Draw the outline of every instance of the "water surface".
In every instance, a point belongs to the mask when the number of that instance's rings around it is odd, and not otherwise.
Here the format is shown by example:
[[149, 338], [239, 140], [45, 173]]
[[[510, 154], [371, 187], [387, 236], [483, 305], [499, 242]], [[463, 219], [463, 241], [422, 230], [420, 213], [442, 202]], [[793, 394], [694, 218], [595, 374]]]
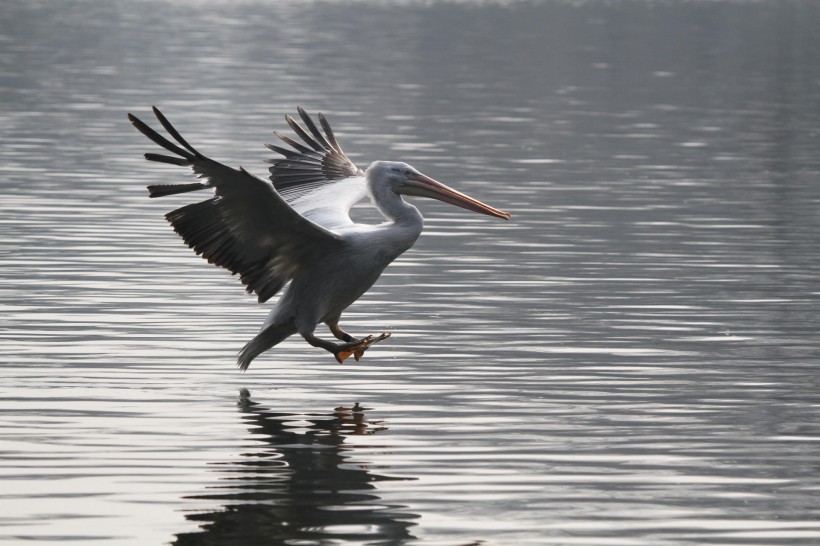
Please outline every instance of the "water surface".
[[[7, 543], [146, 544], [620, 545], [815, 544], [820, 540], [820, 341], [820, 183], [820, 8], [814, 2], [546, 2], [316, 3], [73, 1], [53, 4], [12, 0], [0, 5], [0, 356], [0, 541]], [[362, 167], [376, 159], [397, 159], [514, 215], [507, 223], [432, 202], [417, 202], [427, 219], [424, 235], [346, 315], [342, 325], [355, 334], [393, 332], [358, 364], [337, 365], [330, 356], [293, 338], [262, 357], [243, 375], [234, 368], [235, 353], [255, 333], [267, 312], [232, 277], [193, 256], [161, 217], [187, 198], [147, 199], [145, 184], [188, 181], [181, 170], [145, 162], [140, 155], [153, 147], [126, 122], [127, 111], [146, 118], [156, 103], [203, 153], [264, 176], [267, 143], [297, 105], [327, 113], [344, 148]]]

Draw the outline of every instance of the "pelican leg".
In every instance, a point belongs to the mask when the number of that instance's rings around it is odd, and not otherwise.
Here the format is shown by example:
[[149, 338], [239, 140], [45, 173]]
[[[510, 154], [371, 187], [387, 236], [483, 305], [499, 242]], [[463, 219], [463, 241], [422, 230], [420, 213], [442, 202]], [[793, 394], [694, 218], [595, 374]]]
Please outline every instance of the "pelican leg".
[[336, 343], [322, 339], [310, 333], [302, 335], [306, 341], [313, 346], [322, 348], [332, 353], [336, 358], [339, 363], [343, 363], [346, 358], [353, 354], [362, 344], [366, 342], [368, 338], [342, 343]]
[[338, 339], [345, 342], [354, 342], [358, 340], [340, 328], [338, 324], [338, 317], [337, 319], [325, 322], [329, 328], [332, 334]]
[[304, 339], [310, 344], [315, 347], [319, 347], [331, 352], [339, 363], [343, 363], [347, 358], [353, 355], [358, 361], [366, 350], [374, 344], [390, 336], [390, 333], [384, 333], [376, 337], [372, 336], [368, 336], [362, 339], [352, 341], [339, 344], [324, 340], [312, 334], [303, 335]]

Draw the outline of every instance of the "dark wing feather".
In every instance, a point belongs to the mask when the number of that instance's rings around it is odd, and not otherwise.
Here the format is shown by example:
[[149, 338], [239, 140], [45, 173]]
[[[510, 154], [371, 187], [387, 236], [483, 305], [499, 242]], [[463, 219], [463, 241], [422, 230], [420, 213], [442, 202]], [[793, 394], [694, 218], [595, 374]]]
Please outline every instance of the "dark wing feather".
[[189, 184], [149, 186], [152, 197], [211, 188], [215, 189], [215, 196], [204, 201], [187, 205], [168, 213], [166, 217], [175, 230], [192, 249], [210, 262], [239, 275], [248, 292], [256, 292], [260, 304], [275, 295], [285, 283], [298, 274], [301, 269], [318, 260], [341, 241], [338, 236], [300, 215], [279, 196], [271, 184], [251, 175], [241, 168], [237, 170], [207, 158], [187, 143], [157, 108], [154, 112], [161, 124], [182, 148], [168, 140], [130, 113], [128, 117], [138, 130], [157, 144], [181, 157], [174, 157], [156, 154], [146, 154], [146, 160], [189, 166], [206, 182]]
[[269, 160], [272, 165], [270, 168], [272, 184], [287, 202], [291, 203], [329, 185], [335, 185], [347, 179], [352, 179], [352, 190], [340, 184], [333, 191], [349, 192], [344, 201], [349, 203], [351, 196], [357, 197], [353, 202], [357, 201], [365, 195], [360, 177], [364, 175], [363, 171], [355, 166], [341, 149], [325, 117], [320, 112], [318, 116], [324, 135], [305, 110], [299, 107], [299, 115], [307, 130], [291, 117], [286, 115], [287, 123], [305, 144], [300, 143], [279, 133], [273, 133], [282, 141], [294, 149], [292, 150], [269, 144], [267, 147], [285, 157]]

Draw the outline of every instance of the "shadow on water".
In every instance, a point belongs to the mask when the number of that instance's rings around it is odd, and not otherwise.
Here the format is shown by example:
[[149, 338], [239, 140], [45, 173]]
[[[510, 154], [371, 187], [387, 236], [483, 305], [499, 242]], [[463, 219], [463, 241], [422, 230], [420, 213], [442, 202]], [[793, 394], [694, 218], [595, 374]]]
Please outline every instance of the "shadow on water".
[[224, 463], [224, 484], [211, 492], [189, 498], [220, 501], [224, 506], [219, 510], [187, 514], [187, 519], [201, 523], [201, 531], [178, 534], [172, 545], [263, 545], [345, 543], [376, 545], [399, 545], [416, 538], [408, 531], [417, 515], [402, 511], [403, 507], [384, 504], [376, 493], [376, 482], [401, 479], [379, 475], [369, 471], [365, 463], [351, 460], [345, 440], [348, 436], [374, 434], [387, 429], [378, 422], [368, 422], [362, 407], [357, 404], [351, 408], [336, 408], [332, 413], [308, 415], [268, 411], [250, 399], [250, 393], [244, 389], [240, 392], [239, 407], [250, 427], [250, 439], [265, 442], [258, 452], [247, 454], [242, 462]]

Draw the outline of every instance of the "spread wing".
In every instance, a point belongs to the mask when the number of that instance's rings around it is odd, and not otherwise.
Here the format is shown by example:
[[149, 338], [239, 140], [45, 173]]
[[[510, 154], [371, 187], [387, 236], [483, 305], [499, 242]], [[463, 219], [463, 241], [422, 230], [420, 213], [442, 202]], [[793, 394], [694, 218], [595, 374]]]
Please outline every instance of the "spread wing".
[[184, 184], [149, 186], [150, 197], [158, 197], [210, 188], [216, 191], [211, 199], [187, 205], [165, 214], [174, 229], [192, 249], [210, 262], [239, 275], [248, 292], [256, 293], [260, 304], [273, 296], [304, 267], [318, 260], [342, 241], [340, 237], [301, 215], [281, 197], [270, 183], [251, 175], [243, 169], [234, 169], [204, 156], [188, 144], [158, 109], [153, 108], [157, 119], [179, 145], [173, 143], [131, 114], [128, 118], [141, 133], [174, 155], [144, 154], [147, 160], [190, 167], [204, 182]]
[[335, 229], [353, 224], [348, 213], [353, 205], [367, 195], [364, 172], [353, 164], [340, 147], [326, 118], [319, 112], [318, 117], [323, 133], [307, 113], [299, 106], [298, 111], [306, 130], [290, 116], [286, 116], [287, 123], [302, 141], [301, 143], [278, 132], [273, 133], [292, 149], [268, 143], [267, 147], [285, 157], [270, 160], [270, 178], [277, 192], [301, 215], [328, 229]]

